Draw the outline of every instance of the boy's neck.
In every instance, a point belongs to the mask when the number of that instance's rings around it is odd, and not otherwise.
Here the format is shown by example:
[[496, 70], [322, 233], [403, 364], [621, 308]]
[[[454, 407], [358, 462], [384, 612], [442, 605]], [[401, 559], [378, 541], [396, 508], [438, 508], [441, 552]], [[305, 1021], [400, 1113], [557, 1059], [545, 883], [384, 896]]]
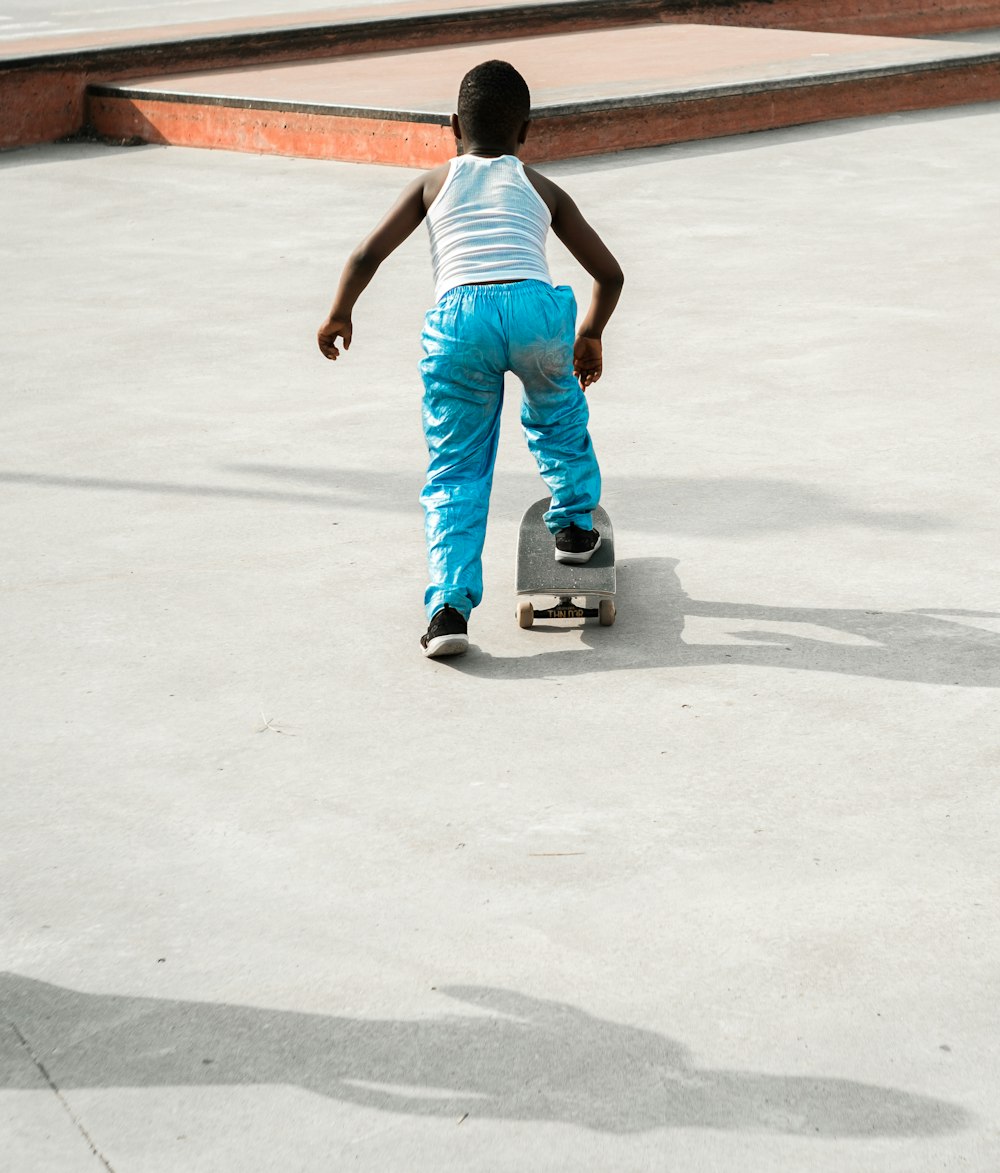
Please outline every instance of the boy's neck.
[[530, 120], [525, 121], [520, 127], [510, 132], [508, 139], [501, 142], [480, 141], [470, 134], [466, 133], [460, 122], [457, 114], [451, 114], [450, 123], [459, 150], [463, 154], [484, 158], [495, 158], [510, 155], [519, 156], [521, 148], [527, 137], [530, 124]]
[[463, 153], [483, 158], [496, 158], [508, 155], [518, 156], [521, 144], [515, 142], [499, 146], [495, 146], [476, 143], [470, 143], [465, 146]]

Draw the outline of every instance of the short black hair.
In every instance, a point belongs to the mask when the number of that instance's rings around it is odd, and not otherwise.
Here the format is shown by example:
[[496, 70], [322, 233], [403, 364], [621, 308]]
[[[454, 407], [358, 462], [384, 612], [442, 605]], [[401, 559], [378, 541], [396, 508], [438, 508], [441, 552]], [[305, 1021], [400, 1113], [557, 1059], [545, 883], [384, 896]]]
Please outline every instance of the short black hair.
[[493, 145], [502, 143], [518, 132], [530, 116], [530, 93], [526, 82], [519, 72], [507, 62], [494, 59], [482, 63], [468, 72], [461, 82], [458, 98], [457, 113], [464, 132], [468, 136]]

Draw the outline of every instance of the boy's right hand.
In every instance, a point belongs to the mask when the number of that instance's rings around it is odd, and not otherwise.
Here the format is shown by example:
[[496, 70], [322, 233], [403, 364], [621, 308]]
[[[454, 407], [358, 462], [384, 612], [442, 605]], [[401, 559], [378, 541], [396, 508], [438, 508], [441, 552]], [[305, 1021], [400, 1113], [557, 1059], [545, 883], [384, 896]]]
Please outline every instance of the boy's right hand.
[[582, 390], [599, 379], [602, 372], [602, 343], [600, 339], [580, 334], [576, 338], [573, 355], [574, 376], [578, 379]]
[[340, 353], [336, 345], [336, 338], [341, 337], [345, 351], [350, 348], [353, 329], [350, 318], [342, 317], [336, 317], [331, 315], [324, 323], [318, 332], [317, 339], [319, 348], [327, 359], [336, 360]]

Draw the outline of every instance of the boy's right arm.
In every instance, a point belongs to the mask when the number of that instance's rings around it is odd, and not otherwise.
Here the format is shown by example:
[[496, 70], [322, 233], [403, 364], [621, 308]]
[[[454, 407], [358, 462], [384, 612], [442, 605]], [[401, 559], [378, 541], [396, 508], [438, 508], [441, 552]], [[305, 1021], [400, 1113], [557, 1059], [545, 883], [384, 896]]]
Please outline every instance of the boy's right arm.
[[353, 333], [352, 314], [357, 299], [371, 281], [381, 263], [408, 238], [425, 217], [427, 208], [443, 182], [442, 167], [420, 175], [409, 185], [376, 228], [355, 248], [344, 267], [332, 307], [317, 336], [319, 348], [328, 359], [334, 360], [338, 357], [337, 338], [342, 339], [344, 350], [349, 349]]
[[530, 179], [552, 211], [552, 230], [594, 280], [591, 302], [588, 311], [578, 329], [574, 347], [574, 372], [583, 388], [598, 380], [603, 370], [602, 334], [618, 302], [625, 278], [616, 259], [567, 193], [533, 169], [528, 169]]

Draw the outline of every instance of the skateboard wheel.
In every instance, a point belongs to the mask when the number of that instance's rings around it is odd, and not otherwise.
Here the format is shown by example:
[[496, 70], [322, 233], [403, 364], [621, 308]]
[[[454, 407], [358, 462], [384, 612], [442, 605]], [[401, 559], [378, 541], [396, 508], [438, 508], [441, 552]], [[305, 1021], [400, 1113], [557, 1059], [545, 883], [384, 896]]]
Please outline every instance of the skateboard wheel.
[[534, 614], [534, 609], [532, 603], [526, 600], [520, 600], [517, 604], [517, 611], [516, 611], [519, 627], [525, 629], [529, 629], [533, 626]]
[[599, 601], [599, 622], [601, 626], [610, 626], [614, 624], [616, 616], [616, 608], [613, 600], [604, 598]]

